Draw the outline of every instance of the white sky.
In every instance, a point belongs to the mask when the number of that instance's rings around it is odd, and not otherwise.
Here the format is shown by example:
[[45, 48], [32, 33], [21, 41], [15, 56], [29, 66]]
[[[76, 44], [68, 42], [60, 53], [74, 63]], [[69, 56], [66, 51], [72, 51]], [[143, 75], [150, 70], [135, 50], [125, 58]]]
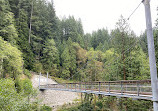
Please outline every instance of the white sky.
[[[81, 18], [83, 26], [84, 32], [87, 33], [91, 33], [91, 32], [101, 28], [107, 28], [110, 32], [110, 30], [115, 28], [115, 25], [118, 20], [122, 14], [126, 19], [138, 5], [141, 1], [142, 0], [53, 0], [54, 2], [54, 6], [58, 17], [61, 18], [64, 16], [68, 17], [69, 15], [73, 15], [76, 19]], [[134, 14], [129, 21], [131, 28], [137, 35], [141, 34], [145, 29], [146, 28], [145, 21], [145, 17], [144, 6], [142, 3], [141, 5]], [[151, 8], [152, 20], [153, 26], [155, 25], [155, 21], [158, 17], [157, 15], [158, 11], [156, 11], [158, 4], [158, 0], [151, 0]]]

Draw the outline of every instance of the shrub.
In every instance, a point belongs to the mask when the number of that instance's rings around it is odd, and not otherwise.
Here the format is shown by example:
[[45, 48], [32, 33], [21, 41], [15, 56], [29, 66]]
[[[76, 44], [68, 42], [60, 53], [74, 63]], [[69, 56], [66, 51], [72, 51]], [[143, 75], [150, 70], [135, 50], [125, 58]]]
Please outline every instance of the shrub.
[[48, 106], [44, 105], [42, 107], [41, 105], [40, 111], [52, 111], [52, 108]]

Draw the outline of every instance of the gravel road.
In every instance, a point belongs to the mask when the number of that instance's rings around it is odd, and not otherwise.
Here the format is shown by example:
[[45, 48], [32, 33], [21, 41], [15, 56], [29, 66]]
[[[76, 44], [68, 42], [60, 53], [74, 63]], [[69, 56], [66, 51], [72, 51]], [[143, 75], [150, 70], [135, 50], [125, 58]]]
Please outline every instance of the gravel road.
[[[79, 95], [77, 93], [73, 92], [62, 91], [48, 90], [43, 91], [45, 92], [40, 92], [38, 96], [40, 100], [41, 99], [42, 100], [41, 104], [45, 104], [49, 106], [54, 108], [54, 110], [52, 111], [55, 111], [57, 107], [65, 104], [72, 103], [74, 100], [79, 98]], [[33, 87], [38, 88], [39, 82], [39, 75], [33, 75], [32, 80], [31, 78], [33, 86]], [[47, 78], [43, 76], [41, 76], [40, 79], [41, 83], [40, 81], [40, 84], [43, 85], [47, 84]], [[48, 79], [48, 84], [57, 84], [56, 82], [50, 79]]]

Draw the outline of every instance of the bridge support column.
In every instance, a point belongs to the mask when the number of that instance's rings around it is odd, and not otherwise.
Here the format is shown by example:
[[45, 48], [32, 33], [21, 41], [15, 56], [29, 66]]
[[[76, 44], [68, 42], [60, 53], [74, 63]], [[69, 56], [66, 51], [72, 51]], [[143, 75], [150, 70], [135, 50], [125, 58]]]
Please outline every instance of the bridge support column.
[[151, 83], [152, 89], [153, 101], [153, 105], [154, 111], [158, 111], [158, 89], [157, 84], [158, 86], [157, 81], [157, 70], [156, 66], [155, 53], [154, 42], [153, 33], [152, 26], [151, 17], [150, 4], [150, 0], [143, 0], [142, 2], [144, 3], [145, 9], [146, 20], [147, 34], [148, 50], [149, 57], [150, 69]]

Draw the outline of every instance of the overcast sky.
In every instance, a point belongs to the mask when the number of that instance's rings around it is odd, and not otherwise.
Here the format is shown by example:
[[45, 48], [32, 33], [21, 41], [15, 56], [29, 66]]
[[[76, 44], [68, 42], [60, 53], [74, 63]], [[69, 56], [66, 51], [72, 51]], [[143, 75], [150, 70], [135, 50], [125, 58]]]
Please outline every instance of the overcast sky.
[[[64, 16], [68, 17], [69, 15], [73, 15], [76, 19], [81, 18], [85, 34], [86, 33], [91, 33], [91, 32], [101, 28], [107, 28], [110, 32], [110, 30], [115, 28], [115, 25], [118, 20], [122, 14], [125, 17], [123, 18], [128, 18], [129, 16], [132, 12], [138, 5], [141, 1], [142, 0], [54, 0], [54, 6], [58, 17], [61, 18]], [[129, 22], [132, 30], [138, 35], [145, 30], [146, 27], [145, 22], [145, 17], [144, 6], [142, 3], [141, 5], [134, 14], [128, 22]], [[158, 17], [157, 15], [158, 11], [156, 11], [158, 4], [158, 0], [151, 0], [151, 8], [152, 20], [153, 26], [155, 25], [155, 21]]]

